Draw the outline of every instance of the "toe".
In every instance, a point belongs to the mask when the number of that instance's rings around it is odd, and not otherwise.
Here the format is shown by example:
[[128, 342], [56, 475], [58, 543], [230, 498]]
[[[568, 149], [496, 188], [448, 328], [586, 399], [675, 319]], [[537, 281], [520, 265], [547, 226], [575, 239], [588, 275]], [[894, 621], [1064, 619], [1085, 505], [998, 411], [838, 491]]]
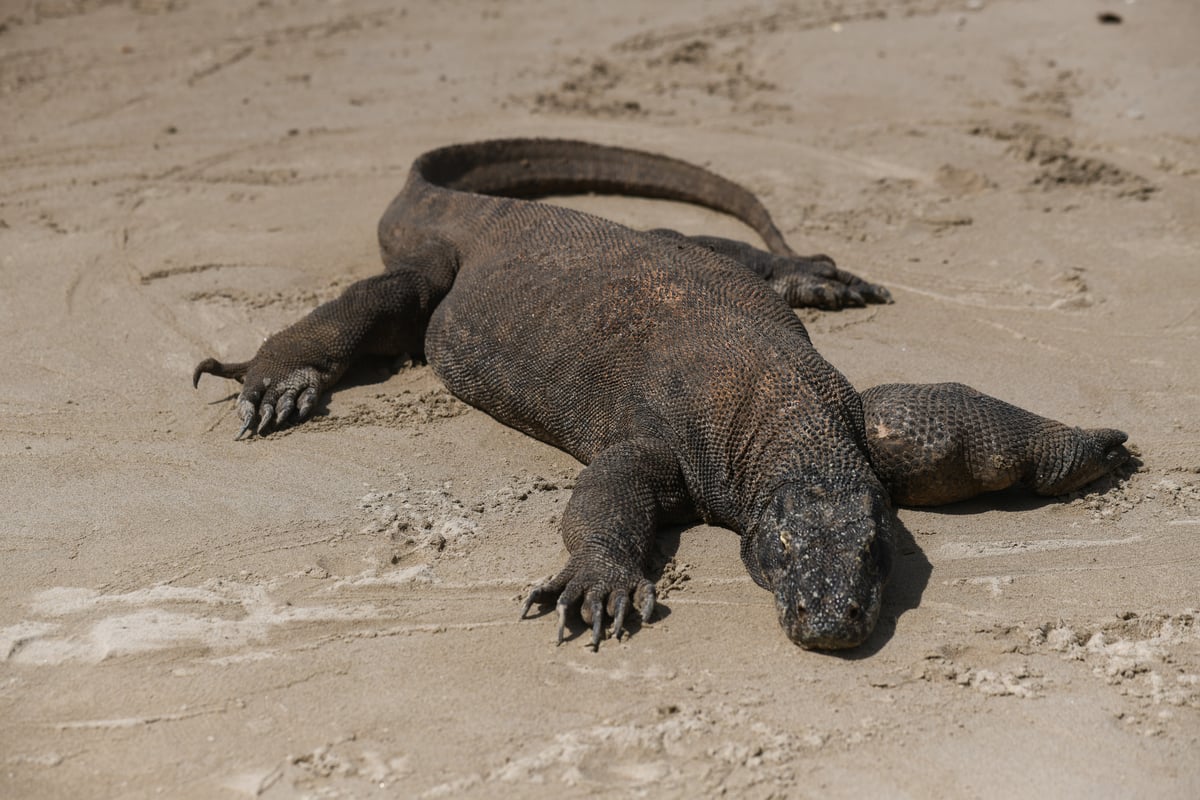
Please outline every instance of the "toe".
[[591, 645], [594, 650], [598, 650], [600, 642], [603, 636], [603, 609], [598, 600], [593, 609], [593, 615]]
[[634, 602], [638, 606], [640, 615], [643, 623], [650, 623], [656, 604], [656, 590], [654, 584], [648, 581], [643, 581], [639, 586], [634, 596]]
[[259, 410], [260, 421], [257, 430], [258, 435], [263, 435], [269, 428], [274, 417], [274, 406], [270, 403], [264, 403]]
[[290, 389], [282, 393], [276, 405], [275, 414], [275, 421], [277, 426], [283, 425], [291, 415], [295, 408], [296, 389]]
[[627, 594], [621, 593], [617, 598], [613, 612], [614, 621], [613, 626], [613, 637], [619, 641], [623, 631], [625, 618], [629, 604], [629, 600]]
[[319, 394], [317, 389], [313, 387], [308, 387], [300, 394], [297, 404], [297, 415], [300, 420], [306, 419], [310, 414], [318, 398]]
[[243, 398], [238, 400], [237, 407], [237, 413], [239, 418], [243, 424], [241, 429], [235, 437], [235, 440], [241, 439], [245, 434], [253, 428], [257, 415], [257, 408], [256, 403], [248, 399]]

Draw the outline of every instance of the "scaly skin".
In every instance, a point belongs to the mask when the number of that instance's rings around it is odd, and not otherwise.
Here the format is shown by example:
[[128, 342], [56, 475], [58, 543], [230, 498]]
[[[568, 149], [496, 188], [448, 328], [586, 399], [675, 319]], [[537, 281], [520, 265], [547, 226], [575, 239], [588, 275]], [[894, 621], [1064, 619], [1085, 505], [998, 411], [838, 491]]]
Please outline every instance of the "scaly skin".
[[[790, 305], [830, 308], [890, 302], [888, 291], [839, 269], [827, 256], [800, 257], [791, 250], [757, 198], [736, 184], [681, 161], [630, 150], [557, 140], [501, 140], [437, 149], [417, 159], [406, 185], [382, 216], [378, 230], [386, 273], [354, 284], [345, 293], [266, 341], [251, 361], [226, 365], [207, 358], [195, 370], [244, 381], [237, 408], [245, 433], [303, 419], [358, 356], [422, 352], [452, 393], [504, 423], [556, 446], [586, 463], [561, 524], [570, 557], [563, 571], [530, 593], [521, 616], [535, 603], [555, 603], [561, 642], [569, 609], [578, 605], [598, 647], [606, 614], [619, 638], [631, 607], [648, 622], [656, 602], [646, 558], [660, 527], [698, 518], [730, 528], [742, 537], [741, 555], [754, 581], [773, 592], [781, 623], [790, 639], [805, 648], [838, 649], [862, 644], [876, 623], [892, 553], [892, 502], [945, 502], [1026, 480], [1040, 493], [1068, 492], [1124, 461], [1121, 432], [1074, 430], [955, 385], [878, 387], [861, 395], [817, 353]], [[759, 232], [770, 252], [717, 237], [690, 237], [668, 230], [640, 232], [588, 214], [522, 199], [586, 191], [657, 197], [701, 204], [734, 215]]]
[[1126, 434], [1117, 430], [1071, 428], [986, 395], [960, 383], [922, 385], [895, 384], [875, 387], [862, 393], [867, 441], [874, 469], [887, 486], [894, 501], [907, 506], [940, 505], [970, 498], [984, 492], [1004, 489], [1020, 482], [1042, 495], [1051, 496], [1069, 493], [1099, 478], [1127, 460]]

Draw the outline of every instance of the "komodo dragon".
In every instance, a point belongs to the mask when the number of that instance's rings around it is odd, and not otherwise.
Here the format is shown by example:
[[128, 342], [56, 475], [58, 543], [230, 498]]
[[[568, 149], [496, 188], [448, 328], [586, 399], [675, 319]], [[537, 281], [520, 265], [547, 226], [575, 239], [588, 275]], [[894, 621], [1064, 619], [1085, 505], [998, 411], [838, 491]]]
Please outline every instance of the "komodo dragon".
[[[1023, 482], [1042, 495], [1059, 495], [1085, 485], [1128, 459], [1122, 431], [1073, 429], [956, 384], [878, 386], [859, 394], [815, 349], [791, 306], [836, 308], [891, 301], [887, 291], [836, 268], [827, 256], [797, 257], [754, 194], [706, 170], [668, 157], [574, 141], [513, 139], [443, 147], [418, 157], [405, 186], [383, 214], [378, 230], [385, 273], [361, 281], [264, 342], [251, 361], [225, 364], [208, 358], [194, 370], [244, 382], [237, 404], [243, 434], [306, 418], [321, 397], [361, 355], [422, 354], [451, 392], [499, 421], [562, 449], [585, 464], [563, 516], [562, 535], [570, 555], [563, 571], [528, 594], [521, 616], [535, 603], [557, 605], [559, 643], [563, 640], [567, 611], [578, 604], [598, 648], [606, 612], [619, 639], [631, 604], [649, 621], [656, 591], [647, 574], [647, 556], [660, 527], [698, 519], [737, 531], [744, 563], [755, 582], [773, 592], [781, 625], [792, 640], [806, 649], [850, 648], [865, 641], [877, 621], [893, 543], [893, 504], [942, 504]], [[706, 206], [739, 218], [763, 237], [769, 253], [737, 241], [658, 230], [638, 231], [590, 214], [527, 199], [581, 191], [663, 198]]]

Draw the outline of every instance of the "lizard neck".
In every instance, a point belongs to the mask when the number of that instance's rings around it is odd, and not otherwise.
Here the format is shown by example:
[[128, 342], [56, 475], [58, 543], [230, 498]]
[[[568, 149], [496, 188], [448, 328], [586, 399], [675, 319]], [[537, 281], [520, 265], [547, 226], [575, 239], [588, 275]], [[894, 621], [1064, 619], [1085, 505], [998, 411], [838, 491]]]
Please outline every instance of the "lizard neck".
[[841, 374], [814, 353], [803, 364], [767, 377], [750, 394], [749, 404], [732, 426], [726, 465], [731, 526], [740, 533], [751, 532], [775, 491], [783, 484], [809, 486], [831, 492], [862, 489], [873, 492], [880, 487], [864, 448], [862, 405], [859, 396]]

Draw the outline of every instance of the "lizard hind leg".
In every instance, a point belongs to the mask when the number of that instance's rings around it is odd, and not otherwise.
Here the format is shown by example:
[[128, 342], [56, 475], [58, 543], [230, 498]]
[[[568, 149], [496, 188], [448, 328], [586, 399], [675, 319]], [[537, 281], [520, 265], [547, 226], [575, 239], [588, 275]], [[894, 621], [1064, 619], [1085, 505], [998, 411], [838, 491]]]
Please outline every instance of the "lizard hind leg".
[[938, 384], [895, 384], [875, 387], [862, 393], [867, 448], [874, 468], [898, 505], [925, 506], [949, 503], [1023, 483], [1040, 495], [1060, 495], [1081, 488], [1129, 460], [1125, 433], [1112, 429], [1083, 429], [1067, 426], [981, 393], [960, 383]]
[[653, 229], [650, 233], [679, 241], [689, 242], [731, 259], [763, 278], [792, 308], [811, 307], [829, 310], [864, 306], [871, 303], [892, 303], [891, 294], [884, 286], [870, 283], [849, 272], [839, 269], [833, 259], [823, 254], [802, 256], [791, 253], [775, 253], [760, 249], [742, 241], [706, 235], [688, 236], [670, 229]]

